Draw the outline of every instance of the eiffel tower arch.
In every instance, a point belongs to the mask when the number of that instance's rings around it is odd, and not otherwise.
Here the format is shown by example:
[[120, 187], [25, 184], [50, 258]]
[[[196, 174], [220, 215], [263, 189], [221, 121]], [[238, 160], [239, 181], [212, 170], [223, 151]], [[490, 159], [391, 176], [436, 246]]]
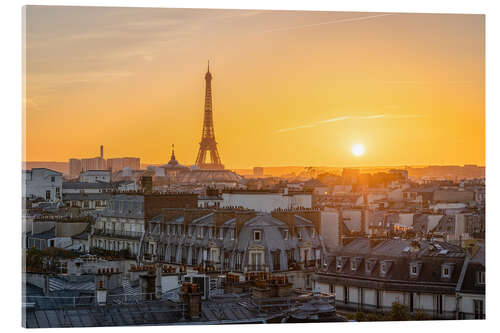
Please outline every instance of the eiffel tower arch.
[[219, 170], [224, 169], [224, 165], [221, 162], [217, 148], [217, 143], [215, 139], [215, 135], [213, 123], [212, 98], [212, 92], [211, 87], [212, 75], [208, 66], [207, 72], [205, 75], [205, 81], [206, 85], [205, 94], [204, 119], [203, 123], [202, 136], [199, 151], [196, 160], [195, 165], [204, 170]]

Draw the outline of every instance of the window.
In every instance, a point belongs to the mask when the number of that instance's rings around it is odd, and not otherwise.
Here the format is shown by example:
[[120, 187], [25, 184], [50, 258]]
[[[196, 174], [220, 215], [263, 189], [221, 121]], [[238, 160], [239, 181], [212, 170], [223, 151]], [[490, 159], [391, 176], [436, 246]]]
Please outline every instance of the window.
[[224, 237], [224, 231], [221, 227], [221, 229], [219, 229], [219, 239], [221, 239], [221, 241]]
[[343, 265], [342, 258], [340, 257], [339, 256], [336, 260], [336, 265], [337, 271], [340, 271], [342, 269]]
[[289, 232], [288, 230], [284, 230], [283, 235], [284, 240], [288, 240], [289, 236]]
[[411, 267], [411, 270], [412, 274], [417, 274], [417, 266], [415, 265]]
[[352, 271], [356, 271], [356, 263], [354, 259], [352, 259], [351, 262], [351, 269]]
[[58, 187], [56, 187], [56, 198], [60, 198], [60, 188]]
[[477, 273], [477, 283], [480, 284], [485, 284], [485, 272], [483, 271]]
[[386, 263], [384, 262], [383, 261], [380, 265], [380, 273], [382, 274], [386, 274]]
[[234, 229], [232, 229], [230, 230], [231, 240], [234, 240]]
[[55, 176], [51, 176], [51, 182], [55, 182]]
[[[263, 254], [260, 252], [252, 252], [250, 256], [250, 265], [254, 265], [256, 266], [262, 265], [263, 259]], [[255, 268], [258, 269], [257, 267]]]
[[372, 270], [372, 263], [371, 261], [367, 261], [366, 263], [366, 267], [365, 268], [367, 272], [371, 272]]
[[52, 191], [48, 190], [46, 192], [46, 200], [50, 200], [51, 196], [51, 192]]
[[237, 270], [241, 269], [242, 254], [239, 251], [236, 255], [235, 269]]
[[277, 271], [281, 270], [280, 258], [280, 254], [279, 250], [273, 253], [272, 252], [273, 260], [273, 270], [275, 271]]
[[301, 240], [302, 239], [302, 235], [301, 231], [298, 231], [298, 239]]
[[218, 262], [218, 258], [217, 251], [218, 253], [217, 249], [211, 249], [210, 255], [211, 257], [211, 261]]
[[445, 264], [443, 265], [442, 266], [441, 273], [441, 277], [444, 279], [448, 279], [450, 278], [452, 274], [452, 270], [453, 266], [452, 264]]
[[254, 231], [254, 241], [260, 241], [261, 239], [261, 231], [256, 231], [258, 230]]
[[477, 319], [484, 319], [484, 311], [483, 313], [484, 304], [483, 300], [474, 300], [474, 318]]
[[437, 305], [437, 312], [440, 314], [444, 313], [443, 312], [443, 295], [437, 295], [438, 300]]

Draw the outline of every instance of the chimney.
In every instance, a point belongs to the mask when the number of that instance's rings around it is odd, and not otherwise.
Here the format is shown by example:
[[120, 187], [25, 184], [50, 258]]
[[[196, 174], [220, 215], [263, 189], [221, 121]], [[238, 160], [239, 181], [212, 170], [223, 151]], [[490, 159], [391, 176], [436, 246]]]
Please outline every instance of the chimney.
[[103, 157], [103, 145], [101, 145], [100, 148], [100, 156], [102, 160]]
[[338, 208], [338, 244], [341, 245], [342, 245], [343, 233], [344, 232], [343, 227], [343, 213], [341, 208]]
[[162, 265], [156, 265], [156, 270], [155, 289], [155, 294], [157, 299], [161, 299], [162, 293]]
[[101, 271], [101, 269], [98, 269], [96, 276], [95, 274], [96, 282], [96, 301], [97, 305], [101, 306], [106, 304], [107, 302], [107, 282], [105, 272]]
[[190, 320], [196, 319], [200, 318], [201, 310], [201, 295], [200, 290], [198, 285], [193, 283], [185, 282], [179, 291], [179, 295], [182, 300], [184, 304], [184, 315], [185, 319]]
[[139, 276], [140, 280], [141, 298], [142, 301], [148, 301], [153, 300], [156, 296], [156, 278], [155, 274], [150, 271], [148, 271], [148, 272], [144, 274]]

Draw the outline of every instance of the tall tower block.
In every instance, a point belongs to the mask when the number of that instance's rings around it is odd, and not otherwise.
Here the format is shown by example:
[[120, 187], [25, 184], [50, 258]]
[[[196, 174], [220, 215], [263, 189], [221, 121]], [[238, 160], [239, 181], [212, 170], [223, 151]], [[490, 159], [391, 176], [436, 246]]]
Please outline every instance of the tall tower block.
[[[213, 122], [212, 99], [212, 92], [211, 88], [212, 74], [210, 73], [209, 64], [205, 76], [205, 84], [206, 82], [205, 96], [204, 117], [201, 142], [195, 165], [201, 169], [210, 170], [219, 170], [224, 169], [224, 165], [222, 164], [218, 153], [214, 130]], [[208, 161], [206, 161], [208, 155], [210, 156]]]

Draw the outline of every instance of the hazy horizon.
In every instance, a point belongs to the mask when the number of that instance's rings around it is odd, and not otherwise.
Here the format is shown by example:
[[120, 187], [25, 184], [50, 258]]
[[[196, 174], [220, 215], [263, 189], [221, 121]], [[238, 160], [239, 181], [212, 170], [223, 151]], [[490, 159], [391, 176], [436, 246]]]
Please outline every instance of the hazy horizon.
[[[229, 169], [247, 169], [257, 166], [295, 166], [368, 167], [485, 164], [484, 53], [484, 15], [438, 14], [184, 9], [40, 6], [26, 6], [26, 75], [24, 160], [66, 162], [70, 158], [96, 157], [101, 143], [105, 148], [105, 158], [139, 156], [145, 165], [168, 163], [173, 143], [177, 160], [184, 165], [194, 164], [201, 136], [204, 96], [204, 77], [208, 59], [211, 66], [215, 133], [222, 162]], [[362, 157], [351, 154], [353, 144], [363, 144], [366, 150]]]

